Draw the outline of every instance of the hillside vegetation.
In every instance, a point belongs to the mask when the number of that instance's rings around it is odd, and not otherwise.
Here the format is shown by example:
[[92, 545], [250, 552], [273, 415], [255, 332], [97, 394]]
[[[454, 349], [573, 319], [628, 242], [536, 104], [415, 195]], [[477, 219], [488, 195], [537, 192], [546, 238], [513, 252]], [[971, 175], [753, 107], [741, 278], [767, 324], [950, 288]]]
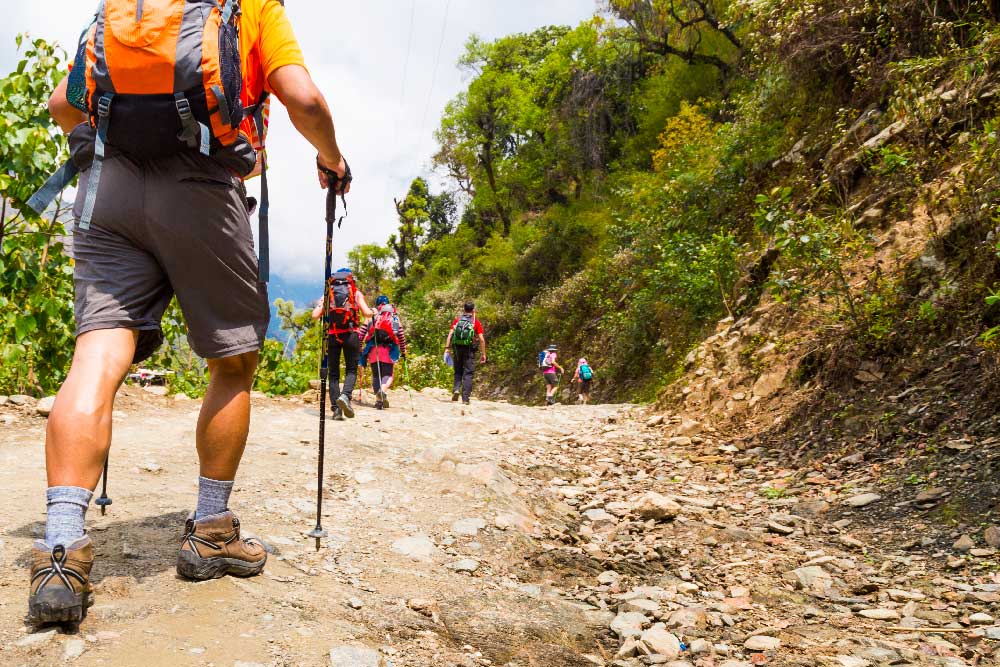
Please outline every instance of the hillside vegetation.
[[[498, 393], [521, 400], [541, 391], [533, 379], [536, 351], [552, 341], [560, 344], [568, 361], [586, 355], [598, 371], [597, 393], [607, 399], [652, 399], [683, 373], [684, 359], [723, 317], [747, 317], [763, 298], [817, 315], [808, 324], [869, 350], [885, 349], [905, 330], [944, 336], [960, 320], [973, 319], [990, 340], [996, 312], [987, 302], [997, 269], [991, 234], [997, 212], [997, 69], [1000, 45], [995, 2], [755, 0], [611, 0], [606, 12], [576, 27], [551, 27], [490, 42], [470, 38], [460, 65], [471, 76], [468, 88], [450, 103], [440, 124], [435, 162], [449, 186], [437, 195], [419, 178], [397, 204], [401, 225], [386, 247], [362, 246], [356, 255], [397, 296], [428, 355], [439, 357], [443, 329], [463, 299], [475, 299], [492, 343], [487, 382]], [[919, 207], [934, 222], [961, 216], [963, 232], [952, 240], [966, 247], [967, 279], [916, 291], [890, 265], [894, 258], [876, 259], [883, 234]], [[958, 168], [961, 182], [940, 187]]]

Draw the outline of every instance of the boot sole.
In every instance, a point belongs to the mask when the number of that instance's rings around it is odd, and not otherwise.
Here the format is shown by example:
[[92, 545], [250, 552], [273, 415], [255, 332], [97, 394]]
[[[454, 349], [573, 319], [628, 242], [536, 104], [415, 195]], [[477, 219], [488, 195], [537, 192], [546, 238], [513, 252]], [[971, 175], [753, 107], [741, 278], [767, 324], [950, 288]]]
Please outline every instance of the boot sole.
[[59, 623], [78, 623], [84, 620], [88, 608], [94, 604], [92, 595], [85, 593], [78, 595], [61, 588], [59, 592], [46, 595], [29, 595], [28, 621], [36, 625]]
[[341, 410], [345, 417], [353, 419], [355, 417], [355, 413], [352, 407], [346, 400], [341, 397], [337, 398], [337, 405]]
[[263, 570], [266, 563], [266, 558], [258, 563], [250, 563], [236, 559], [218, 557], [205, 559], [188, 550], [179, 552], [176, 568], [179, 575], [190, 580], [203, 581], [220, 578], [227, 575], [239, 577], [251, 577], [260, 574]]
[[382, 391], [380, 396], [383, 408], [386, 409], [390, 408], [389, 404], [388, 397], [386, 393], [387, 392]]

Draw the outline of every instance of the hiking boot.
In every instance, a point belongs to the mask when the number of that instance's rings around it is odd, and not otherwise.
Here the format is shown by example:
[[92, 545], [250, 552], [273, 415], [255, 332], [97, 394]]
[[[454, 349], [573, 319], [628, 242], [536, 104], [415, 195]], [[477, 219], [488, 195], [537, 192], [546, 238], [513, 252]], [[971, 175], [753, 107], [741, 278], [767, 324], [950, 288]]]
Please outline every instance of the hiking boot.
[[89, 536], [84, 536], [68, 546], [59, 545], [50, 549], [44, 542], [36, 541], [32, 548], [31, 575], [29, 602], [29, 620], [36, 624], [78, 622], [82, 621], [88, 608], [93, 604], [93, 591], [90, 581], [90, 574], [93, 564], [93, 546]]
[[470, 406], [471, 404], [470, 400], [466, 399], [462, 401], [462, 402], [464, 406]]
[[337, 407], [341, 410], [343, 415], [352, 420], [355, 416], [355, 412], [351, 404], [351, 399], [350, 395], [345, 393], [340, 396], [337, 400]]
[[338, 405], [334, 410], [332, 415], [332, 419], [336, 421], [346, 421], [343, 412]]
[[227, 574], [242, 577], [254, 576], [262, 571], [268, 557], [263, 546], [255, 540], [240, 538], [240, 521], [230, 510], [222, 513], [195, 520], [193, 512], [187, 520], [176, 567], [178, 574], [186, 578], [199, 581], [219, 578]]
[[377, 399], [374, 406], [376, 410], [383, 410], [384, 405], [382, 401], [378, 400]]
[[458, 391], [454, 391], [452, 395], [452, 402], [457, 402], [462, 394]]
[[382, 407], [378, 409], [383, 409], [383, 408], [387, 409], [390, 407], [388, 398], [387, 394], [384, 390], [380, 390], [377, 396], [378, 400]]

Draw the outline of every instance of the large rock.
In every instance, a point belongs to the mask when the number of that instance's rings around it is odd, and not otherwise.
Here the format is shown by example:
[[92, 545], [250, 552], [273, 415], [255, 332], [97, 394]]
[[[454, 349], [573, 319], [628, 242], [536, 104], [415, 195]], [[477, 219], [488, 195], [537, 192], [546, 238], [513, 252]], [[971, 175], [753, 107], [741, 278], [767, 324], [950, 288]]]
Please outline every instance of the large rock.
[[422, 534], [398, 539], [392, 545], [392, 550], [396, 553], [415, 560], [422, 561], [430, 561], [439, 553], [436, 547], [429, 537]]
[[987, 545], [994, 548], [1000, 548], [1000, 527], [991, 524], [984, 532], [983, 536]]
[[657, 623], [642, 633], [640, 638], [645, 645], [656, 654], [662, 655], [668, 658], [675, 658], [679, 656], [681, 652], [681, 647], [680, 642], [676, 636], [666, 630], [666, 626], [662, 623]]
[[821, 596], [826, 595], [826, 591], [832, 584], [832, 578], [830, 574], [820, 566], [807, 566], [795, 569], [785, 575], [801, 588], [810, 593]]
[[376, 651], [365, 647], [349, 646], [343, 646], [330, 649], [330, 667], [384, 667], [384, 663], [381, 658], [380, 654]]
[[952, 545], [954, 550], [960, 553], [965, 553], [970, 551], [976, 546], [970, 535], [964, 534]]
[[475, 537], [486, 525], [486, 521], [481, 518], [468, 518], [455, 521], [451, 526], [451, 531], [453, 535]]
[[17, 395], [13, 395], [9, 397], [9, 402], [14, 405], [19, 406], [23, 406], [30, 405], [35, 399], [26, 395], [21, 394]]
[[751, 651], [768, 651], [777, 650], [781, 645], [781, 641], [777, 638], [764, 635], [756, 635], [747, 639], [743, 647]]
[[752, 395], [759, 399], [767, 398], [777, 392], [783, 385], [787, 376], [788, 369], [784, 368], [777, 371], [762, 375], [754, 384], [752, 390]]
[[633, 511], [643, 519], [650, 520], [662, 521], [675, 518], [681, 511], [681, 506], [673, 500], [656, 492], [651, 491], [636, 499], [633, 503]]
[[47, 417], [51, 412], [53, 408], [55, 400], [55, 396], [48, 396], [41, 399], [36, 405], [36, 411], [39, 415]]
[[624, 640], [631, 637], [638, 637], [642, 635], [642, 628], [649, 623], [644, 613], [639, 612], [621, 612], [610, 623], [611, 630], [617, 634], [620, 640]]
[[857, 508], [865, 507], [881, 499], [880, 494], [870, 493], [863, 493], [851, 497], [844, 501], [846, 505]]

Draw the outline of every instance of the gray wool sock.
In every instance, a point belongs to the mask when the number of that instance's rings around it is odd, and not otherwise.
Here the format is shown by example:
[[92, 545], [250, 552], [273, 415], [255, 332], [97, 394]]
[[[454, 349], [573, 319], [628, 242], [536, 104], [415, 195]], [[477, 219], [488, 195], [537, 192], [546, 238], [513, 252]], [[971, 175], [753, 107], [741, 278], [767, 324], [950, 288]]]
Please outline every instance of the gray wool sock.
[[222, 513], [228, 509], [228, 503], [235, 481], [222, 481], [199, 477], [199, 487], [198, 500], [195, 519]]
[[64, 486], [47, 488], [47, 513], [45, 542], [51, 548], [61, 545], [68, 546], [85, 535], [85, 515], [93, 495], [91, 491], [80, 487]]

